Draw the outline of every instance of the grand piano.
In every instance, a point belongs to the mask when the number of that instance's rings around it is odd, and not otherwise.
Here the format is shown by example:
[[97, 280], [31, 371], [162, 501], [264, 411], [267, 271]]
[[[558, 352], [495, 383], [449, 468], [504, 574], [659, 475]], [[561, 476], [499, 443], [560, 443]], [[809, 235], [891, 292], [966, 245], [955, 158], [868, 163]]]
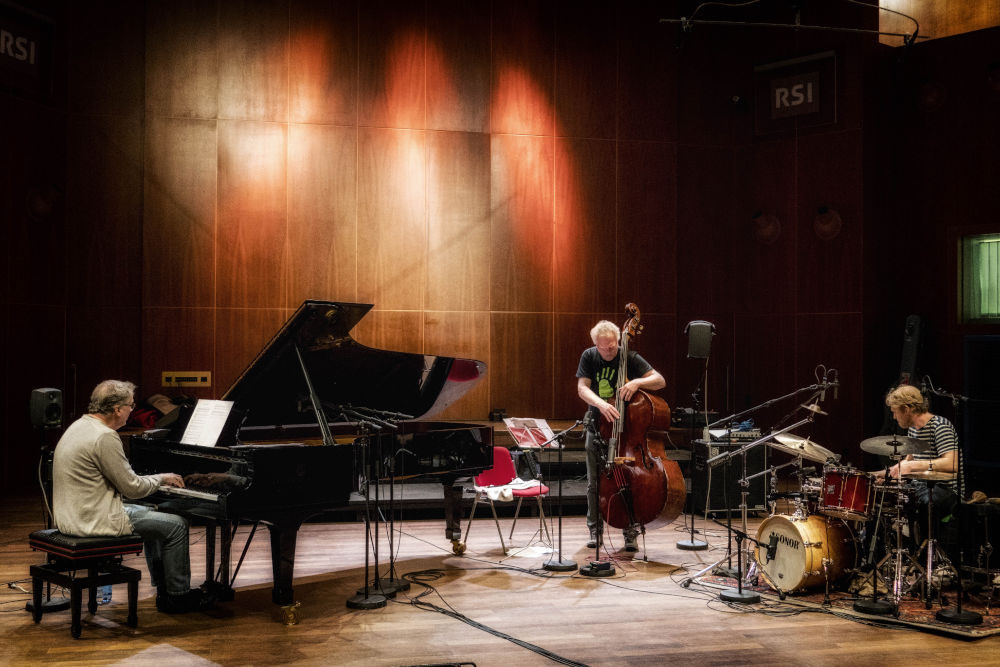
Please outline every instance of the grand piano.
[[[273, 576], [272, 600], [281, 606], [294, 603], [292, 584], [297, 531], [304, 521], [325, 511], [346, 507], [353, 491], [366, 490], [370, 480], [435, 475], [441, 480], [445, 498], [446, 536], [457, 545], [461, 535], [461, 487], [453, 484], [458, 477], [474, 475], [492, 466], [492, 428], [469, 424], [427, 420], [461, 397], [486, 374], [483, 361], [381, 350], [360, 345], [349, 334], [372, 305], [310, 300], [303, 303], [226, 392], [222, 400], [232, 402], [230, 415], [214, 447], [181, 442], [194, 409], [184, 405], [169, 428], [151, 430], [129, 440], [129, 459], [137, 473], [173, 472], [188, 478], [187, 489], [165, 488], [144, 499], [162, 509], [205, 521], [208, 528], [206, 543], [206, 579], [222, 600], [233, 596], [230, 568], [232, 539], [239, 521], [262, 522], [269, 528]], [[216, 526], [222, 526], [219, 568], [215, 573]]]

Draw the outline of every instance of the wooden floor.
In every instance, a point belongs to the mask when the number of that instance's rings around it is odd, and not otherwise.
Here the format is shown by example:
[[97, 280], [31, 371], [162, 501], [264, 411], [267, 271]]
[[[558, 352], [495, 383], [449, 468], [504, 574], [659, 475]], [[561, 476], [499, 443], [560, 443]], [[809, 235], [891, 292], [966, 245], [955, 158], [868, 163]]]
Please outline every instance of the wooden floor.
[[[996, 664], [1000, 658], [1000, 638], [966, 641], [907, 630], [875, 627], [821, 613], [784, 613], [778, 608], [736, 609], [718, 601], [717, 592], [696, 586], [681, 588], [680, 579], [720, 557], [725, 548], [725, 534], [713, 528], [709, 533], [710, 551], [684, 552], [675, 546], [685, 536], [679, 524], [649, 532], [645, 543], [649, 561], [627, 557], [617, 563], [617, 576], [603, 580], [545, 572], [540, 567], [549, 557], [537, 546], [504, 560], [493, 521], [487, 515], [474, 523], [465, 557], [453, 556], [440, 520], [413, 521], [399, 526], [397, 572], [434, 587], [415, 586], [380, 610], [350, 611], [344, 603], [363, 583], [365, 549], [362, 523], [306, 524], [299, 533], [295, 588], [302, 621], [293, 627], [280, 623], [278, 610], [270, 601], [270, 564], [265, 531], [254, 538], [236, 584], [236, 599], [206, 613], [172, 616], [156, 613], [143, 558], [130, 561], [142, 570], [138, 629], [126, 627], [125, 586], [116, 586], [112, 603], [85, 617], [80, 640], [70, 638], [68, 611], [45, 615], [38, 626], [24, 609], [28, 594], [6, 585], [0, 598], [0, 663], [16, 665], [51, 663], [155, 665], [223, 665], [274, 664], [394, 666], [464, 662], [487, 667], [503, 667], [559, 664], [529, 647], [587, 665], [837, 665]], [[27, 535], [41, 525], [41, 511], [37, 500], [4, 498], [0, 520], [0, 577], [29, 591], [28, 565], [42, 560], [27, 548]], [[583, 548], [586, 531], [582, 516], [571, 516], [563, 521], [563, 556], [585, 565], [593, 553]], [[193, 528], [191, 533], [193, 581], [200, 583], [204, 569], [203, 529]], [[521, 519], [514, 537], [514, 545], [525, 546], [538, 519]], [[512, 520], [500, 519], [506, 531]], [[238, 543], [249, 530], [241, 528]]]

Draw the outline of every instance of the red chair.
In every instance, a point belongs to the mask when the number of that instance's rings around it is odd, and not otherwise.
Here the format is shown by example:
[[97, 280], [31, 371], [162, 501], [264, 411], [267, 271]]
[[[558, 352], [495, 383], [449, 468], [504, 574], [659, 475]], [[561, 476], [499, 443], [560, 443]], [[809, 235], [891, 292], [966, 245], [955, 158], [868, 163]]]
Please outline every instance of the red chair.
[[551, 544], [551, 538], [545, 518], [541, 498], [549, 493], [549, 488], [541, 483], [526, 487], [519, 481], [512, 457], [508, 449], [502, 446], [495, 446], [493, 453], [493, 467], [476, 476], [474, 480], [476, 494], [463, 542], [466, 542], [479, 501], [488, 501], [490, 505], [497, 528], [504, 554], [508, 554], [499, 524], [495, 503], [512, 501], [515, 497], [518, 501], [509, 539], [512, 537], [523, 499], [527, 497], [533, 497], [537, 500], [540, 526], [539, 532], [543, 531]]

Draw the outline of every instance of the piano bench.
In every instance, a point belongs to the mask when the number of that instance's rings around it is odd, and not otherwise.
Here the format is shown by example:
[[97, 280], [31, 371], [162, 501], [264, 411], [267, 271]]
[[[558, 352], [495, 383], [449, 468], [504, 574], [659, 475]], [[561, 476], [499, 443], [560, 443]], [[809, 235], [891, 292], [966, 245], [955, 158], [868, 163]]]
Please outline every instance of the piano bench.
[[88, 611], [92, 614], [97, 613], [96, 590], [100, 586], [128, 583], [128, 607], [127, 626], [135, 628], [137, 624], [138, 583], [141, 578], [141, 570], [122, 565], [122, 556], [129, 554], [140, 554], [143, 549], [143, 538], [137, 534], [115, 537], [77, 537], [63, 534], [54, 528], [32, 532], [28, 545], [34, 550], [45, 552], [49, 556], [45, 564], [29, 566], [32, 580], [32, 615], [35, 623], [40, 623], [43, 607], [43, 582], [63, 587], [70, 591], [71, 635], [78, 639], [81, 633], [82, 590], [88, 589]]

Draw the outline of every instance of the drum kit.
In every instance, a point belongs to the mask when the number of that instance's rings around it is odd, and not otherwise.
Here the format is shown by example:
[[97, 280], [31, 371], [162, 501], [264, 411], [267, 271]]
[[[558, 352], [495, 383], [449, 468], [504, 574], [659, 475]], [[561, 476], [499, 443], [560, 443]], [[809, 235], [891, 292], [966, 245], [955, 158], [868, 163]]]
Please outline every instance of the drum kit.
[[[907, 474], [900, 479], [870, 473], [840, 463], [837, 455], [811, 440], [786, 433], [776, 436], [767, 444], [777, 450], [796, 456], [798, 490], [791, 493], [777, 494], [772, 468], [770, 504], [771, 514], [758, 527], [750, 577], [757, 571], [784, 598], [786, 594], [825, 586], [827, 601], [831, 587], [842, 583], [848, 576], [871, 571], [872, 600], [864, 600], [858, 610], [872, 613], [898, 613], [900, 598], [917, 590], [929, 609], [931, 590], [938, 587], [932, 579], [935, 568], [947, 563], [947, 557], [935, 547], [932, 512], [929, 499], [926, 541], [912, 554], [907, 536], [912, 532], [906, 507], [912, 500], [913, 480], [930, 484], [954, 480], [954, 474], [935, 471]], [[888, 458], [895, 465], [908, 455], [923, 452], [929, 444], [914, 438], [890, 435], [865, 439], [860, 445], [863, 451]], [[821, 476], [812, 476], [809, 468], [801, 467], [804, 460], [822, 464]], [[791, 501], [790, 514], [776, 514], [778, 499]], [[880, 588], [889, 599], [878, 601]]]

